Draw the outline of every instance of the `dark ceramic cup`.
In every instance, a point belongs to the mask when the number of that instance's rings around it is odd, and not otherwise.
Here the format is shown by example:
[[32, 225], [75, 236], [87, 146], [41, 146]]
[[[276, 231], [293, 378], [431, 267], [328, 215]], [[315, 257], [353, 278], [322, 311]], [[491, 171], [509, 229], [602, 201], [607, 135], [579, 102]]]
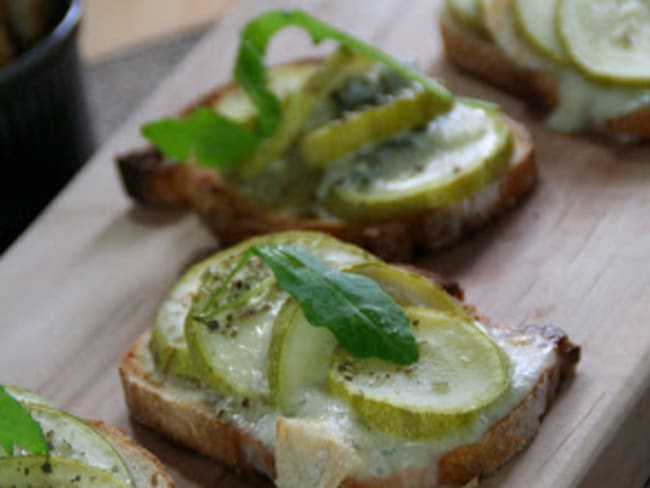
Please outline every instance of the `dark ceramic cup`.
[[71, 177], [91, 153], [93, 146], [92, 132], [82, 82], [77, 42], [81, 13], [81, 0], [59, 0], [61, 4], [59, 20], [47, 36], [0, 70], [0, 253], [19, 234]]

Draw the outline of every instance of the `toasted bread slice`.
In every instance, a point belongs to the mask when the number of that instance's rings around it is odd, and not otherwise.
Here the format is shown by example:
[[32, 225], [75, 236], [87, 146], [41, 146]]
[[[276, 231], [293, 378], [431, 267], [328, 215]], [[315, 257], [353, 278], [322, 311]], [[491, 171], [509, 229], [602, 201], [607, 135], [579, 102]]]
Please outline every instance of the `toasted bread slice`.
[[[120, 374], [127, 404], [132, 415], [137, 421], [210, 458], [241, 472], [261, 474], [285, 487], [294, 488], [309, 486], [360, 488], [380, 487], [428, 487], [440, 485], [460, 486], [476, 478], [480, 478], [496, 470], [528, 444], [535, 435], [544, 416], [550, 407], [565, 379], [573, 373], [581, 351], [562, 331], [552, 326], [527, 328], [523, 330], [511, 329], [491, 325], [482, 319], [491, 335], [516, 347], [528, 348], [531, 354], [547, 358], [533, 379], [533, 385], [521, 401], [494, 422], [484, 427], [483, 432], [470, 442], [453, 443], [420, 467], [405, 469], [378, 476], [361, 476], [355, 474], [360, 462], [347, 445], [341, 443], [320, 423], [278, 416], [276, 420], [275, 446], [265, 443], [253, 430], [254, 419], [246, 426], [236, 420], [238, 412], [217, 406], [214, 394], [208, 393], [198, 384], [162, 376], [154, 371], [154, 365], [148, 346], [150, 333], [145, 333], [134, 342], [121, 361]], [[240, 408], [237, 402], [230, 402], [231, 409], [247, 409], [255, 413], [257, 406], [247, 401]]]
[[[449, 15], [441, 15], [440, 26], [445, 53], [449, 61], [464, 71], [525, 100], [535, 108], [547, 113], [554, 109], [560, 102], [560, 87], [556, 79], [551, 74], [539, 69], [533, 69], [523, 66], [510, 57], [493, 42], [480, 34], [462, 26]], [[650, 139], [650, 106], [645, 106], [620, 116], [602, 121], [602, 127], [597, 127], [616, 137], [642, 139]]]
[[[168, 161], [156, 150], [151, 148], [121, 156], [117, 159], [118, 169], [127, 193], [142, 205], [163, 208], [189, 208], [195, 211], [224, 245], [234, 244], [250, 236], [291, 229], [322, 231], [361, 246], [387, 260], [409, 260], [415, 252], [432, 250], [449, 245], [464, 235], [468, 234], [491, 221], [517, 203], [535, 183], [537, 176], [532, 140], [528, 132], [521, 124], [506, 118], [513, 136], [514, 150], [508, 167], [496, 181], [472, 196], [441, 209], [426, 209], [415, 214], [378, 222], [349, 222], [334, 218], [288, 216], [279, 214], [236, 193], [218, 173], [189, 164], [178, 164]], [[230, 84], [207, 95], [190, 108], [200, 106], [214, 107], [221, 98], [236, 87]]]

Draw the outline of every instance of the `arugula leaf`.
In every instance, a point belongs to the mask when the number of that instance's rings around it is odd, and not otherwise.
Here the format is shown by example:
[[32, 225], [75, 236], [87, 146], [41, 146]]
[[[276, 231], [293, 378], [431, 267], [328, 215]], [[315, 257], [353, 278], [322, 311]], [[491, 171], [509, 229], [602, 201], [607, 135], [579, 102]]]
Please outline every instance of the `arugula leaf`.
[[402, 308], [372, 280], [362, 275], [344, 272], [328, 267], [312, 254], [300, 246], [281, 244], [265, 244], [249, 248], [226, 279], [226, 284], [253, 255], [258, 256], [271, 268], [280, 287], [291, 295], [298, 301], [307, 320], [314, 326], [326, 327], [334, 334], [340, 344], [354, 356], [363, 358], [372, 356], [398, 364], [409, 364], [418, 360], [419, 354], [415, 339], [410, 330], [410, 321]]
[[408, 79], [416, 82], [437, 95], [443, 103], [453, 104], [453, 96], [445, 87], [416, 69], [399, 61], [382, 51], [299, 10], [273, 10], [259, 16], [248, 23], [241, 33], [240, 45], [234, 70], [234, 78], [251, 99], [258, 112], [256, 129], [254, 134], [238, 123], [205, 107], [198, 109], [185, 119], [170, 118], [148, 124], [143, 127], [142, 133], [169, 158], [182, 162], [191, 157], [196, 164], [210, 167], [230, 169], [239, 165], [252, 155], [263, 139], [267, 138], [277, 129], [282, 117], [282, 103], [267, 85], [266, 67], [264, 61], [268, 44], [277, 32], [289, 26], [300, 27], [309, 33], [315, 45], [326, 39], [331, 39], [353, 51], [384, 64]]
[[208, 108], [200, 107], [186, 118], [182, 119], [169, 118], [147, 124], [142, 129], [142, 134], [151, 141], [168, 157], [180, 162], [191, 160], [197, 164], [219, 168], [227, 168], [251, 155], [259, 143], [259, 138], [234, 121]]
[[258, 109], [259, 113], [258, 133], [262, 136], [267, 136], [273, 132], [278, 125], [281, 117], [281, 105], [278, 99], [267, 87], [264, 59], [269, 41], [277, 32], [289, 26], [301, 27], [309, 33], [315, 45], [326, 39], [331, 39], [355, 52], [382, 63], [406, 78], [421, 84], [424, 89], [430, 90], [451, 106], [453, 96], [445, 87], [416, 69], [397, 60], [388, 54], [352, 36], [321, 21], [301, 10], [274, 10], [263, 14], [249, 22], [242, 31], [240, 47], [234, 71], [235, 79], [250, 97]]
[[0, 445], [10, 457], [15, 447], [19, 447], [28, 451], [32, 454], [49, 455], [49, 447], [40, 425], [34, 420], [30, 414], [19, 402], [6, 392], [5, 388], [0, 385]]

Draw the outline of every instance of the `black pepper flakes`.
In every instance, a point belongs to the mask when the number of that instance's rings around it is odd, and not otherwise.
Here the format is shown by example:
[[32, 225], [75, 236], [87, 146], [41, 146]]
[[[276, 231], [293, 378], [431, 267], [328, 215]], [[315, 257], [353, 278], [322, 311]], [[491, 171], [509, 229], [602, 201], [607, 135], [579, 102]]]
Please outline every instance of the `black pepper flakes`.
[[205, 322], [206, 327], [211, 331], [218, 331], [221, 327], [220, 321], [212, 319]]

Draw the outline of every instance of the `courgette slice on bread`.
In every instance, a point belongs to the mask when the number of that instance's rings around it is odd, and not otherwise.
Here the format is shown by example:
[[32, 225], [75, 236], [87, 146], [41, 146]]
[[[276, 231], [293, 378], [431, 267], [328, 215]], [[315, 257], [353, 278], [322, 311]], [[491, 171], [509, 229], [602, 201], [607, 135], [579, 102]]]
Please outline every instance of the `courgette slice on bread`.
[[[377, 359], [361, 359], [345, 351], [328, 329], [313, 326], [292, 295], [270, 320], [273, 331], [270, 345], [263, 337], [258, 341], [259, 355], [269, 355], [269, 367], [259, 367], [253, 372], [269, 378], [272, 394], [263, 398], [206, 386], [201, 372], [192, 380], [172, 374], [151, 355], [149, 331], [136, 340], [124, 356], [119, 368], [127, 404], [135, 420], [206, 456], [241, 471], [262, 474], [282, 487], [324, 486], [329, 488], [391, 486], [400, 487], [459, 486], [493, 471], [530, 443], [564, 380], [573, 373], [580, 351], [561, 330], [551, 326], [514, 329], [491, 324], [434, 283], [428, 286], [423, 275], [373, 259], [353, 266], [345, 273], [360, 273], [373, 279], [403, 307], [417, 306], [410, 313], [424, 352], [412, 365], [389, 365]], [[236, 368], [236, 358], [228, 357], [226, 362]]]
[[[488, 222], [521, 199], [537, 178], [531, 140], [525, 129], [492, 106], [485, 108], [458, 98], [433, 79], [375, 49], [300, 12], [268, 12], [246, 26], [234, 73], [238, 82], [215, 89], [185, 111], [180, 119], [167, 119], [147, 124], [142, 131], [156, 147], [118, 157], [118, 167], [126, 192], [143, 205], [192, 208], [226, 245], [254, 235], [291, 229], [323, 231], [352, 242], [389, 259], [410, 259], [414, 252], [440, 248]], [[252, 36], [268, 20], [265, 30], [299, 17], [301, 26], [318, 24], [315, 38], [331, 35], [342, 45], [326, 58], [276, 66], [265, 71], [242, 74], [247, 65], [263, 56], [264, 48], [258, 47], [255, 55], [247, 43], [267, 42], [270, 34]], [[207, 126], [212, 123], [212, 133], [196, 126], [199, 113]]]
[[62, 487], [88, 486], [130, 488], [174, 488], [174, 483], [160, 462], [150, 453], [136, 444], [120, 431], [97, 421], [85, 421], [54, 408], [40, 397], [26, 390], [0, 385], [0, 401], [3, 411], [3, 429], [9, 429], [3, 433], [0, 451], [0, 486], [31, 487], [51, 486]]
[[618, 2], [576, 2], [569, 0], [542, 2], [530, 0], [475, 0], [481, 5], [482, 21], [486, 32], [479, 31], [450, 5], [440, 19], [440, 28], [447, 59], [462, 70], [482, 80], [515, 94], [543, 113], [550, 128], [566, 132], [590, 130], [605, 134], [621, 143], [650, 140], [650, 81], [638, 56], [648, 56], [644, 47], [650, 38], [647, 21], [650, 11], [644, 2], [631, 2], [621, 9]]

